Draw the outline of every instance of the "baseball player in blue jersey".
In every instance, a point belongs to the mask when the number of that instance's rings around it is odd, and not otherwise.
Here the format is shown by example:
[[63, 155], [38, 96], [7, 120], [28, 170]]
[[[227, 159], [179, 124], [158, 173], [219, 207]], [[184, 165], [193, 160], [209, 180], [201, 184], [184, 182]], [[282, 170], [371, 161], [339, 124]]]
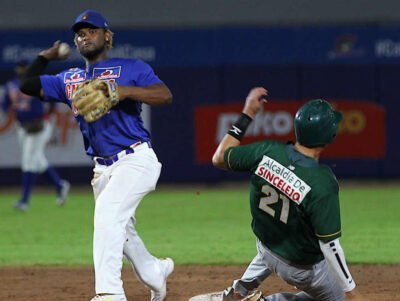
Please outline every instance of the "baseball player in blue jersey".
[[[95, 274], [95, 283], [96, 295], [91, 301], [127, 301], [124, 291], [121, 278], [122, 260], [124, 256], [129, 260], [139, 280], [151, 290], [151, 301], [163, 301], [166, 296], [166, 280], [175, 267], [171, 258], [159, 259], [150, 254], [135, 229], [135, 212], [140, 202], [147, 193], [154, 190], [161, 171], [161, 166], [152, 147], [149, 133], [144, 127], [140, 112], [143, 103], [154, 106], [172, 103], [172, 95], [169, 89], [157, 76], [149, 65], [139, 60], [107, 57], [107, 51], [112, 47], [113, 35], [105, 18], [97, 11], [87, 10], [77, 17], [72, 27], [75, 34], [74, 42], [78, 51], [86, 61], [86, 69], [73, 68], [62, 72], [57, 75], [42, 75], [49, 60], [64, 59], [59, 53], [60, 42], [56, 42], [51, 48], [42, 51], [30, 67], [27, 76], [20, 87], [25, 93], [42, 97], [47, 102], [63, 102], [72, 108], [82, 133], [87, 155], [93, 158], [95, 166], [92, 183], [95, 199], [93, 251]], [[108, 93], [112, 98], [108, 104], [113, 104], [106, 109], [97, 107], [98, 96], [103, 95], [101, 91], [77, 93], [84, 87], [90, 86], [92, 82], [102, 83], [109, 88]], [[74, 102], [75, 94], [94, 95], [93, 101], [86, 104], [97, 112], [93, 115], [87, 114], [87, 109], [82, 108], [81, 103]], [[100, 116], [99, 111], [105, 113]]]
[[44, 106], [40, 99], [22, 93], [19, 88], [20, 77], [24, 75], [29, 64], [27, 60], [20, 60], [17, 64], [15, 68], [16, 77], [8, 81], [5, 85], [5, 92], [2, 103], [2, 109], [6, 112], [15, 113], [18, 123], [17, 136], [21, 151], [22, 189], [22, 194], [20, 199], [13, 204], [14, 208], [24, 212], [28, 209], [30, 196], [36, 178], [38, 174], [45, 173], [56, 189], [57, 193], [56, 204], [61, 206], [65, 203], [70, 187], [69, 182], [60, 178], [60, 177], [54, 168], [50, 166], [45, 154], [46, 145], [50, 139], [52, 130], [48, 117], [49, 113], [48, 106]]

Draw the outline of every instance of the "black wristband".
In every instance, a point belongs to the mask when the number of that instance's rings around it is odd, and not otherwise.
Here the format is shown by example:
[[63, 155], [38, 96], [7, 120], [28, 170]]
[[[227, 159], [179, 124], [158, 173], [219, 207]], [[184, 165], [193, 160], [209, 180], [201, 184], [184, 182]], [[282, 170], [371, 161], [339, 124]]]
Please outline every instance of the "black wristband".
[[240, 141], [241, 141], [248, 127], [252, 121], [252, 118], [247, 115], [243, 113], [242, 112], [240, 116], [238, 119], [232, 126], [228, 131], [227, 134], [232, 136]]

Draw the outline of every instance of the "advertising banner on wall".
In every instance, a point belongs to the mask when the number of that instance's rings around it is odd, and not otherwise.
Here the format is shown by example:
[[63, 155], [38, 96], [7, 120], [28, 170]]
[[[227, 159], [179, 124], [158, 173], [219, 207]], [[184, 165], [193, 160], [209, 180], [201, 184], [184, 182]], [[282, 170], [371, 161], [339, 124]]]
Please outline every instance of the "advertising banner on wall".
[[[135, 58], [143, 60], [155, 67], [172, 67], [205, 66], [227, 64], [333, 64], [341, 63], [348, 64], [364, 64], [393, 62], [400, 63], [400, 43], [399, 26], [353, 25], [355, 26], [319, 26], [245, 27], [238, 27], [172, 30], [168, 29], [160, 30], [136, 30], [124, 29], [116, 30], [116, 37], [113, 48], [110, 52], [110, 56]], [[49, 68], [58, 69], [83, 66], [84, 62], [79, 54], [74, 48], [73, 42], [74, 34], [68, 29], [63, 30], [48, 30], [41, 32], [36, 30], [6, 31], [0, 31], [0, 69], [10, 69], [21, 57], [33, 60], [41, 50], [49, 48], [57, 39], [66, 42], [74, 49], [70, 58], [65, 61], [53, 61]]]
[[[380, 159], [385, 156], [386, 141], [385, 118], [385, 112], [384, 108], [374, 103], [364, 101], [346, 100], [342, 99], [332, 102], [336, 109], [343, 113], [343, 119], [340, 125], [338, 135], [334, 143], [328, 147], [323, 154], [324, 158], [337, 158]], [[217, 146], [228, 130], [237, 119], [242, 109], [243, 103], [237, 104], [207, 105], [196, 107], [195, 112], [196, 150], [196, 163], [210, 163], [213, 154]], [[265, 107], [265, 111], [259, 112], [247, 130], [243, 143], [250, 143], [266, 139], [273, 139], [283, 141], [295, 141], [293, 119], [297, 110], [304, 102], [298, 101], [269, 101]]]

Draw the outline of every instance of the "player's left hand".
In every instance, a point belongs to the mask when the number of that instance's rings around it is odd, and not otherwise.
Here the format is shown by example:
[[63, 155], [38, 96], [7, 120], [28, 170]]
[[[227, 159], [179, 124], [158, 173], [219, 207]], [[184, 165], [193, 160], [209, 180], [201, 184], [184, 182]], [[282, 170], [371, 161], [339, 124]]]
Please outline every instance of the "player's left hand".
[[252, 118], [263, 108], [265, 103], [267, 102], [267, 98], [268, 92], [265, 88], [261, 87], [256, 87], [251, 90], [246, 99], [245, 105], [242, 112]]
[[83, 116], [86, 122], [93, 122], [99, 119], [110, 111], [111, 108], [116, 105], [119, 101], [118, 87], [115, 82], [104, 81], [97, 78], [93, 80], [87, 81], [80, 86], [78, 88], [72, 97], [72, 101], [79, 114]]

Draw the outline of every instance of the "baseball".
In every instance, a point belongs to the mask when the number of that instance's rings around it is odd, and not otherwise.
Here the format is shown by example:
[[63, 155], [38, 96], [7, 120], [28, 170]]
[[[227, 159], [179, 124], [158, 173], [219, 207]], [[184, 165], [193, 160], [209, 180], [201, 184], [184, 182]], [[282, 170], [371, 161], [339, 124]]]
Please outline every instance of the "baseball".
[[68, 55], [70, 52], [70, 46], [66, 43], [62, 42], [64, 43], [61, 43], [58, 49], [58, 54], [60, 57], [64, 57]]

